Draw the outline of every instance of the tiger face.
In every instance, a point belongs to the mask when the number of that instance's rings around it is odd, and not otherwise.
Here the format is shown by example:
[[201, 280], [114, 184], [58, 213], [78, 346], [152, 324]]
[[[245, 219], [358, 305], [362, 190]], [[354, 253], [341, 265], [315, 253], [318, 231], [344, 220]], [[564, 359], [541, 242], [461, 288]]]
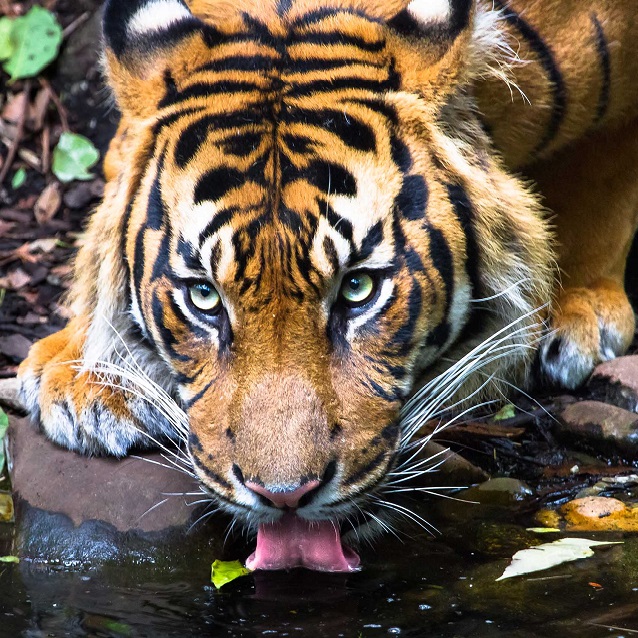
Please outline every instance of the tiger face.
[[[304, 564], [321, 569], [353, 569], [358, 561], [334, 540], [337, 523], [355, 512], [386, 478], [407, 438], [401, 410], [425, 371], [440, 371], [441, 354], [451, 351], [473, 316], [473, 335], [497, 333], [516, 320], [514, 341], [534, 339], [535, 309], [548, 294], [550, 257], [548, 235], [537, 203], [522, 184], [503, 171], [477, 121], [465, 87], [477, 30], [474, 3], [388, 2], [216, 2], [169, 0], [109, 1], [105, 14], [107, 73], [124, 117], [106, 163], [111, 180], [101, 211], [118, 210], [119, 259], [110, 272], [124, 293], [117, 301], [99, 302], [87, 339], [86, 360], [104, 358], [102, 315], [140, 337], [131, 349], [145, 349], [144, 364], [175, 397], [187, 415], [189, 453], [197, 475], [219, 504], [260, 531], [252, 567], [285, 567]], [[524, 377], [530, 353], [512, 348], [503, 353], [487, 351], [488, 375], [506, 364], [512, 377]], [[276, 532], [293, 544], [303, 536], [307, 555], [276, 554]], [[466, 337], [456, 359], [483, 341]], [[449, 118], [462, 121], [460, 129], [450, 130]]]

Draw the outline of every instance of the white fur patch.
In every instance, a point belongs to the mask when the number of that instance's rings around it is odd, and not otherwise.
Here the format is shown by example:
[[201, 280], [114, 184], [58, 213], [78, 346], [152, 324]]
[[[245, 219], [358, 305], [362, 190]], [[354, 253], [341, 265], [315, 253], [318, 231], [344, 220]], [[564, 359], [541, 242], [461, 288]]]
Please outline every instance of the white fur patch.
[[153, 2], [149, 2], [137, 11], [130, 20], [128, 26], [129, 33], [133, 35], [144, 35], [150, 32], [163, 30], [178, 22], [189, 19], [193, 16], [188, 9], [182, 3], [175, 0], [157, 0]]
[[412, 17], [422, 24], [443, 23], [449, 21], [451, 14], [451, 3], [447, 0], [414, 0], [406, 7]]

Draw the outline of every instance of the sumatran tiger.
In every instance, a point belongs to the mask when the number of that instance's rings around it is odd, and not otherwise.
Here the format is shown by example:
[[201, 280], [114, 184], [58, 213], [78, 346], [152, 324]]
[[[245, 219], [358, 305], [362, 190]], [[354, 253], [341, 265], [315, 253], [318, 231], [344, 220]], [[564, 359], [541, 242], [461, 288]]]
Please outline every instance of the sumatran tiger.
[[581, 385], [598, 362], [624, 353], [633, 337], [634, 316], [623, 287], [624, 266], [638, 219], [638, 21], [632, 0], [108, 0], [104, 13], [104, 64], [122, 119], [105, 161], [106, 191], [77, 256], [70, 305], [74, 316], [65, 329], [36, 343], [19, 371], [24, 401], [47, 436], [78, 453], [116, 455], [182, 436], [188, 460], [211, 499], [257, 533], [257, 549], [247, 562], [251, 568], [276, 569], [301, 565], [320, 570], [353, 570], [360, 559], [340, 541], [340, 524], [375, 510], [375, 492], [401, 476], [403, 451], [418, 452], [418, 427], [447, 408], [528, 384], [533, 376], [565, 389]]

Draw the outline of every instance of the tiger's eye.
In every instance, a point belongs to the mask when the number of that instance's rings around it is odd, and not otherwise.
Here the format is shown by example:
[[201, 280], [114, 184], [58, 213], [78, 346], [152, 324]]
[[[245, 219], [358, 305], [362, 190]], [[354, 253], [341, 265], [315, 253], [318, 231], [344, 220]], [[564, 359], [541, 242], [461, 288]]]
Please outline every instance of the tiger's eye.
[[188, 291], [190, 299], [194, 306], [203, 312], [209, 313], [213, 313], [221, 308], [221, 299], [219, 294], [213, 286], [205, 282], [200, 282], [189, 286]]
[[346, 276], [341, 286], [340, 294], [346, 303], [351, 306], [355, 307], [363, 305], [372, 299], [376, 291], [376, 282], [370, 274], [363, 272], [358, 273], [352, 273]]

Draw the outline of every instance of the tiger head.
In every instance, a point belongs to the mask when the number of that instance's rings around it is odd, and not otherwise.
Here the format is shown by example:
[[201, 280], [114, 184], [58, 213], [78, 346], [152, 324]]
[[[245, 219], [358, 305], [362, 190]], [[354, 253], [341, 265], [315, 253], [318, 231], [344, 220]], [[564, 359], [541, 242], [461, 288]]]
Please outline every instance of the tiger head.
[[[130, 316], [150, 352], [148, 368], [165, 370], [162, 383], [173, 392], [189, 418], [189, 454], [198, 477], [221, 505], [259, 530], [264, 540], [252, 566], [291, 566], [293, 557], [276, 558], [266, 530], [275, 525], [288, 539], [315, 534], [310, 550], [325, 556], [305, 561], [312, 567], [350, 569], [357, 561], [323, 538], [386, 480], [407, 438], [402, 409], [422, 375], [440, 373], [443, 352], [456, 361], [487, 333], [497, 333], [512, 322], [522, 344], [534, 338], [535, 309], [548, 294], [550, 257], [548, 235], [535, 198], [501, 167], [477, 118], [467, 84], [483, 71], [480, 48], [495, 38], [494, 20], [468, 0], [437, 2], [430, 0], [242, 0], [233, 3], [203, 0], [109, 0], [104, 19], [107, 73], [123, 118], [105, 166], [112, 180], [103, 205], [121, 211], [121, 263], [114, 269], [124, 299], [110, 302], [110, 318]], [[520, 380], [530, 360], [526, 351], [510, 347], [475, 383], [506, 367], [510, 380]], [[450, 377], [453, 394], [461, 392], [459, 380]]]

